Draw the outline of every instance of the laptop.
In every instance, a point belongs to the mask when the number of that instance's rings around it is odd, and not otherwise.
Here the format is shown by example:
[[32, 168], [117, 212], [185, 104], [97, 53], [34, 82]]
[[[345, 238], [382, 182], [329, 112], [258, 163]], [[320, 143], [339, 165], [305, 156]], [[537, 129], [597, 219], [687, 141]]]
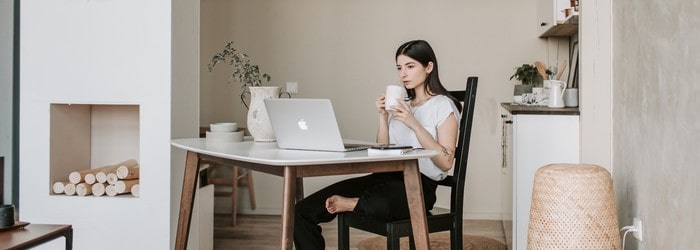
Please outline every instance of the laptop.
[[296, 99], [276, 98], [274, 99], [264, 99], [265, 106], [274, 132], [276, 137], [279, 148], [288, 149], [341, 152], [357, 151], [366, 149], [374, 145], [366, 144], [344, 144], [330, 100], [326, 99]]

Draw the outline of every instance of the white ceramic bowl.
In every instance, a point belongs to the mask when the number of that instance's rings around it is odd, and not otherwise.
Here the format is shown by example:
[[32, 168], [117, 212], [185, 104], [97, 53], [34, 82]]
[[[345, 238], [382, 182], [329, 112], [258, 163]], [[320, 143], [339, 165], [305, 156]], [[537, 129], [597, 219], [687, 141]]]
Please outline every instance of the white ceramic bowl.
[[243, 135], [244, 135], [243, 131], [233, 132], [213, 132], [207, 131], [206, 134], [206, 139], [207, 143], [218, 143], [235, 142], [239, 142], [243, 141]]
[[214, 123], [210, 124], [210, 131], [213, 132], [234, 132], [238, 130], [238, 128], [237, 123]]
[[233, 134], [232, 138], [233, 142], [242, 142], [244, 139], [244, 131], [235, 131], [237, 132], [232, 132]]

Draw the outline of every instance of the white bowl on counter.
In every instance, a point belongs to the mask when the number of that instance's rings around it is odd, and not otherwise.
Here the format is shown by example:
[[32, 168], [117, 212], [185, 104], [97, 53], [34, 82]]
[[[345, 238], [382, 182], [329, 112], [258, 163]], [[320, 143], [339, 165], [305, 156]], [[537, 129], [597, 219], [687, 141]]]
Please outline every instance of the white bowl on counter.
[[238, 129], [237, 123], [213, 123], [211, 124], [210, 125], [210, 131], [213, 132], [236, 132]]
[[243, 131], [231, 132], [215, 132], [207, 131], [206, 134], [206, 139], [207, 143], [222, 143], [235, 142], [239, 142], [243, 141], [244, 133]]

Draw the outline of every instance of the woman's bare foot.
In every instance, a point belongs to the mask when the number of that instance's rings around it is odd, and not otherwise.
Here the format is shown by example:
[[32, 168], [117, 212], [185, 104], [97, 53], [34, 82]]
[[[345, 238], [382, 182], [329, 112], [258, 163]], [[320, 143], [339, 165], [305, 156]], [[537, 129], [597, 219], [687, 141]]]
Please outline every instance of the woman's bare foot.
[[353, 211], [359, 199], [360, 198], [349, 198], [337, 195], [333, 195], [326, 200], [326, 208], [329, 213], [332, 214], [343, 212]]

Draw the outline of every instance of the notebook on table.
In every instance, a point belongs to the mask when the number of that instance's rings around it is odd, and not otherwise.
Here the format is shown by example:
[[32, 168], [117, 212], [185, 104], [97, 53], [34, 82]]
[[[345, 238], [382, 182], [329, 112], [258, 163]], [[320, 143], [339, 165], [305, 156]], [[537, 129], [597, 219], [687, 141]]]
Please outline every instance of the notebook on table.
[[344, 143], [340, 131], [330, 100], [326, 99], [283, 99], [264, 99], [265, 106], [279, 147], [285, 149], [311, 150], [320, 151], [347, 152], [367, 149], [374, 144], [352, 144]]

